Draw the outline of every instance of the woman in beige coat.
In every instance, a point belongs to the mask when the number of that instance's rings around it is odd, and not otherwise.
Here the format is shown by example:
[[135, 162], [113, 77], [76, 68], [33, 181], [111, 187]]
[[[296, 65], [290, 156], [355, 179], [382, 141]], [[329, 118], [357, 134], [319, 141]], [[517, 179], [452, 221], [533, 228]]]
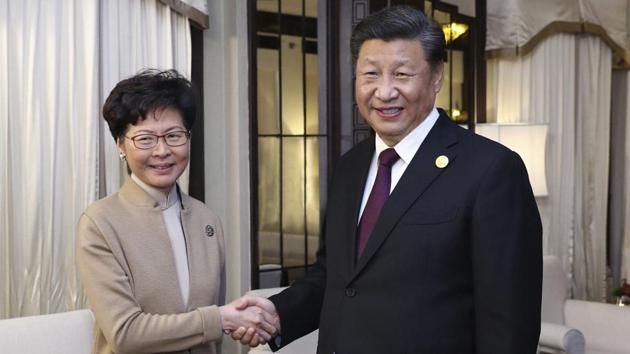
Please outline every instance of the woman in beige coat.
[[139, 353], [164, 352], [216, 353], [223, 334], [241, 327], [253, 328], [255, 340], [262, 342], [274, 336], [277, 319], [258, 307], [246, 307], [242, 299], [221, 307], [225, 294], [225, 267], [224, 237], [219, 218], [202, 203], [181, 192], [176, 181], [188, 164], [190, 145], [190, 131], [196, 114], [195, 99], [190, 82], [174, 71], [161, 72], [149, 70], [118, 83], [103, 106], [103, 115], [131, 174], [119, 191], [90, 205], [81, 216], [78, 227], [77, 263], [92, 311], [96, 317], [94, 353]]

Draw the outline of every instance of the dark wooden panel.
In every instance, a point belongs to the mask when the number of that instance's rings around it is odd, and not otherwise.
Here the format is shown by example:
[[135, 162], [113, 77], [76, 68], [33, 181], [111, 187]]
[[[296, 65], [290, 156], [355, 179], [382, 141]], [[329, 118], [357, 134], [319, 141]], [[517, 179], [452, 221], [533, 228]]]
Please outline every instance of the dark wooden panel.
[[304, 17], [292, 15], [272, 13], [270, 12], [258, 11], [256, 14], [257, 23], [256, 28], [258, 32], [271, 33], [281, 33], [284, 35], [303, 36], [310, 38], [317, 38], [317, 18]]
[[191, 25], [191, 51], [192, 55], [191, 62], [191, 80], [197, 92], [197, 115], [192, 129], [190, 158], [189, 189], [189, 195], [201, 201], [205, 201], [204, 137], [204, 130], [203, 81], [203, 31]]

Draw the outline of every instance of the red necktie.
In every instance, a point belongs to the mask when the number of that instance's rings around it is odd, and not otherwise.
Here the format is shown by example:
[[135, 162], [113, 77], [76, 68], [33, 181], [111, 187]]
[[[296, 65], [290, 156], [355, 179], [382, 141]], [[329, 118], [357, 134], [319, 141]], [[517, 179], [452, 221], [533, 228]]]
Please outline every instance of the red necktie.
[[378, 160], [378, 168], [376, 178], [372, 189], [360, 220], [358, 234], [359, 236], [357, 246], [357, 259], [360, 258], [363, 252], [380, 214], [382, 208], [390, 194], [391, 178], [391, 166], [400, 158], [393, 148], [388, 148], [380, 153]]

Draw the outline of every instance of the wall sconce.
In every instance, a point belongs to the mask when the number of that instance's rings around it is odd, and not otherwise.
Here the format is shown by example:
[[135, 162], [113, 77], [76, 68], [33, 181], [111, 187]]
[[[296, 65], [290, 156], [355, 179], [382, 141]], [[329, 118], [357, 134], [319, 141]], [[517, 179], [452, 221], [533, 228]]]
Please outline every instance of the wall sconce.
[[518, 153], [524, 162], [527, 169], [534, 196], [539, 197], [548, 195], [546, 182], [545, 163], [545, 154], [546, 140], [548, 128], [547, 124], [520, 124], [477, 124], [475, 127], [476, 133], [498, 142]]
[[452, 23], [442, 25], [442, 29], [444, 33], [446, 41], [446, 44], [448, 44], [456, 39], [468, 31], [469, 27], [468, 25], [459, 23], [452, 22]]
[[461, 116], [461, 111], [459, 109], [455, 108], [454, 108], [451, 113], [451, 115], [450, 115], [453, 120], [458, 121]]

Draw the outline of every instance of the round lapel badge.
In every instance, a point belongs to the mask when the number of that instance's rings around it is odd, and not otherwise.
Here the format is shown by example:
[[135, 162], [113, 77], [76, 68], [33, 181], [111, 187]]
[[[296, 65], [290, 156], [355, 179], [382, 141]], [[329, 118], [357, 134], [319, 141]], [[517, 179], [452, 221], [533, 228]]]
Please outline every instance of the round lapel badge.
[[448, 157], [444, 155], [441, 155], [436, 158], [435, 163], [436, 167], [440, 168], [441, 169], [445, 168], [448, 165], [449, 161]]
[[205, 229], [206, 236], [210, 237], [214, 236], [215, 232], [214, 229], [211, 225], [207, 225], [206, 224]]

